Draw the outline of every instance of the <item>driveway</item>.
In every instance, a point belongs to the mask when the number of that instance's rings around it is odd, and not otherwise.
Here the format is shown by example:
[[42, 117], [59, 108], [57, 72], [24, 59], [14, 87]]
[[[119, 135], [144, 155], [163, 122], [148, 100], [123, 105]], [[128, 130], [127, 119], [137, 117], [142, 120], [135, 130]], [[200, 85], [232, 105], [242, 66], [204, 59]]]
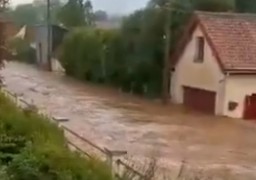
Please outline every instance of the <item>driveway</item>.
[[41, 71], [32, 66], [18, 63], [9, 63], [2, 72], [8, 90], [16, 94], [27, 101], [37, 105], [39, 109], [52, 116], [69, 118], [71, 120], [64, 125], [102, 147], [106, 147], [110, 149], [127, 150], [132, 157], [139, 159], [156, 155], [163, 167], [170, 167], [179, 166], [184, 159], [189, 166], [207, 169], [226, 168], [233, 173], [244, 174], [252, 176], [256, 175], [256, 126], [251, 122], [246, 122], [242, 120], [208, 116], [185, 110], [181, 107], [173, 105], [163, 106], [159, 103], [122, 93], [114, 89], [97, 85], [82, 83], [62, 75]]

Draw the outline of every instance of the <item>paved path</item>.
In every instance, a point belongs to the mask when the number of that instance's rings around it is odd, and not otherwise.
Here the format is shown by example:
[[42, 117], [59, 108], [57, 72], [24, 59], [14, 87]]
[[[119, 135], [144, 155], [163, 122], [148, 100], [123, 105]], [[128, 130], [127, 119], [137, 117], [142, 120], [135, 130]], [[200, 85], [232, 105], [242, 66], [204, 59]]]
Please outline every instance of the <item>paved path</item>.
[[5, 78], [6, 85], [10, 91], [35, 104], [42, 110], [51, 115], [56, 117], [66, 117], [71, 120], [65, 123], [66, 126], [88, 139], [95, 142], [102, 147], [107, 147], [111, 149], [126, 150], [136, 158], [149, 157], [156, 154], [164, 166], [179, 165], [182, 160], [193, 166], [198, 166], [206, 168], [218, 168], [224, 166], [229, 168], [237, 173], [256, 174], [256, 126], [252, 123], [232, 119], [202, 115], [187, 111], [179, 107], [172, 105], [164, 107], [157, 102], [153, 102], [136, 97], [120, 93], [114, 89], [80, 83], [67, 77], [51, 73], [40, 71], [33, 67], [28, 65], [15, 63], [9, 63], [6, 68], [2, 73]]

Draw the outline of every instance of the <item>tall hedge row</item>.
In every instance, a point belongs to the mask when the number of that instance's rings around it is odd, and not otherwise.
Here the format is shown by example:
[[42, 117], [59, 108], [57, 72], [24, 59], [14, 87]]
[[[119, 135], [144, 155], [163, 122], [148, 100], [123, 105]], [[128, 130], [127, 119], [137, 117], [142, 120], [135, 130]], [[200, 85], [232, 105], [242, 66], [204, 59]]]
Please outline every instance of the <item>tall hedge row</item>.
[[[125, 39], [123, 34], [118, 30], [102, 30], [90, 28], [79, 28], [69, 33], [62, 44], [60, 60], [67, 74], [73, 76], [82, 80], [95, 82], [112, 84], [126, 91], [131, 91], [136, 93], [145, 94], [149, 91], [157, 76], [155, 73], [156, 68], [155, 64], [147, 60], [151, 57], [135, 52], [130, 52], [129, 46], [134, 46]], [[149, 52], [142, 52], [145, 53]]]

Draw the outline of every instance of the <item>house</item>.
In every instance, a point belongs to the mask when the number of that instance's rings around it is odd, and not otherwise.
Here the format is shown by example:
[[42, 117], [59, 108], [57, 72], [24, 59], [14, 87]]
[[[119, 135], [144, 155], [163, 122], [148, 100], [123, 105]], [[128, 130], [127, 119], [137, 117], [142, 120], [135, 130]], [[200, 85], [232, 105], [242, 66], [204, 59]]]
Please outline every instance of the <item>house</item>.
[[14, 22], [10, 21], [5, 21], [5, 34], [6, 40], [8, 40], [14, 36], [15, 36], [16, 33], [20, 30], [20, 26], [16, 25]]
[[175, 52], [171, 58], [171, 85], [170, 92], [173, 102], [204, 112], [217, 115], [221, 115], [236, 118], [256, 119], [256, 15], [250, 14], [222, 13], [196, 12], [186, 28], [181, 40], [180, 41]]
[[19, 38], [25, 40], [30, 43], [34, 43], [35, 39], [34, 30], [33, 26], [25, 26], [27, 25], [24, 26], [20, 28], [19, 29], [16, 33], [17, 34], [13, 34], [10, 38], [10, 39], [13, 38]]
[[47, 70], [52, 70], [56, 67], [55, 66], [57, 63], [56, 57], [55, 57], [57, 49], [58, 49], [60, 44], [61, 44], [64, 37], [67, 32], [67, 30], [66, 29], [56, 25], [51, 25], [50, 28], [50, 41], [49, 43], [50, 47], [50, 51], [49, 53], [51, 57], [51, 61], [49, 63], [48, 58], [48, 29], [47, 25], [38, 25], [36, 26], [35, 27], [35, 45], [36, 49], [37, 63], [40, 68]]
[[1, 38], [1, 51], [0, 55], [1, 57], [0, 59], [11, 59], [11, 51], [8, 49], [9, 43], [11, 39], [19, 30], [19, 26], [18, 26], [13, 22], [4, 17], [0, 17], [0, 26], [1, 28], [0, 33], [3, 38]]

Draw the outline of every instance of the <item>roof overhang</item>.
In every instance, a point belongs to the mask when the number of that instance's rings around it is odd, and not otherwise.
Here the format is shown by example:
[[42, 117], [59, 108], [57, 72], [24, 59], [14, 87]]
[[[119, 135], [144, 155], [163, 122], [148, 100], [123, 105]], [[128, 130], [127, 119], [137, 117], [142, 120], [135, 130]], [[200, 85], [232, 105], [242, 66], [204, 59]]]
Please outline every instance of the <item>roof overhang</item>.
[[256, 74], [256, 69], [227, 69], [225, 70], [226, 74], [233, 75], [245, 75]]

